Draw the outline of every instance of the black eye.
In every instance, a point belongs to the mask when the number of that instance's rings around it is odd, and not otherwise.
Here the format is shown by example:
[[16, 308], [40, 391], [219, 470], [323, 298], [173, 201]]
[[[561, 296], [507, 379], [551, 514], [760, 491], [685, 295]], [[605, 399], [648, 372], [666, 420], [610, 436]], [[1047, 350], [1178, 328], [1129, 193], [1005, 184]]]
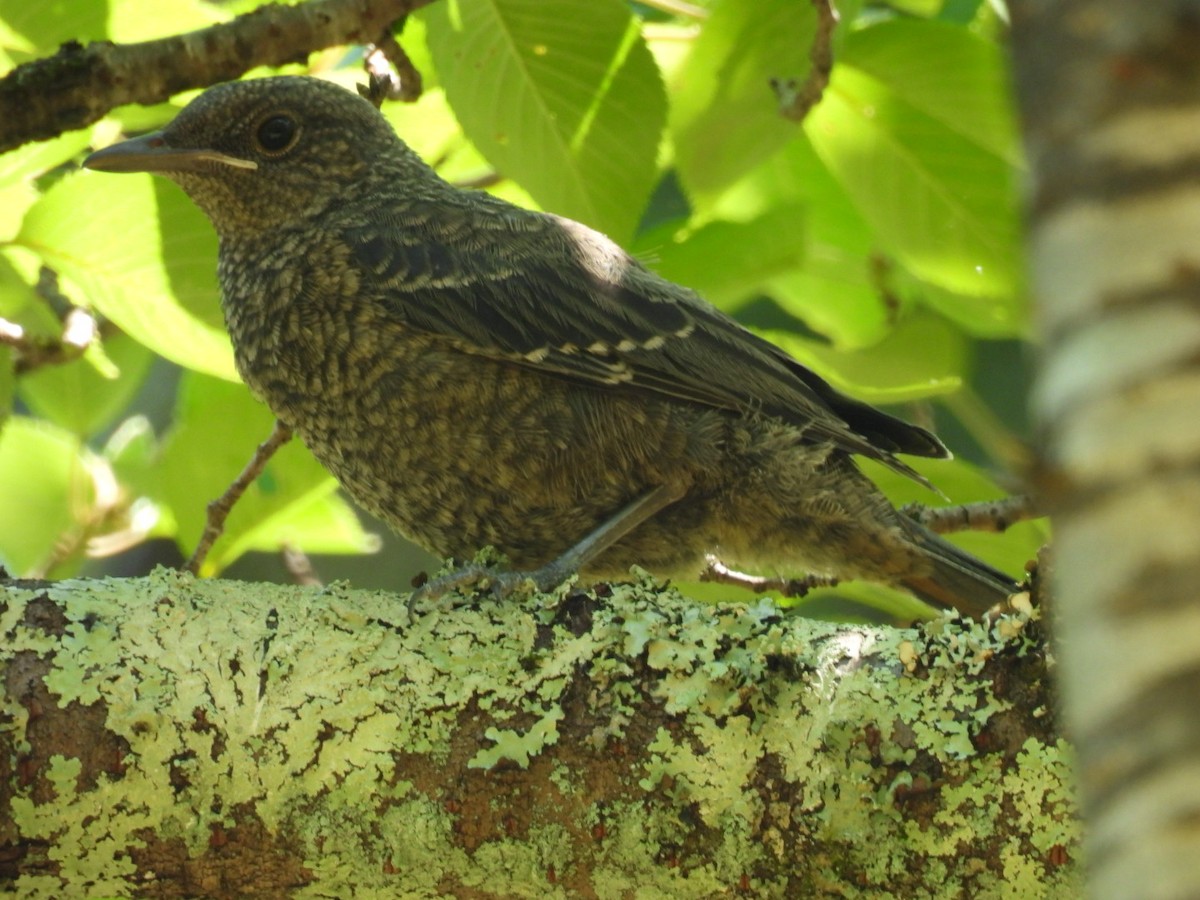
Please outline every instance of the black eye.
[[281, 152], [288, 148], [294, 140], [298, 131], [297, 123], [290, 116], [284, 115], [275, 115], [266, 119], [260, 124], [256, 133], [257, 141], [266, 152]]

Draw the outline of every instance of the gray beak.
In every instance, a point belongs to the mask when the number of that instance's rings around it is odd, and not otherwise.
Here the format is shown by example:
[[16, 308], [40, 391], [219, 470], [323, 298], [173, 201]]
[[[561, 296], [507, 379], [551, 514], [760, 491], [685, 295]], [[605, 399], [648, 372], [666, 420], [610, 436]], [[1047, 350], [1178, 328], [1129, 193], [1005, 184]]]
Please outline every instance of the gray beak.
[[106, 172], [140, 172], [165, 173], [195, 171], [213, 171], [214, 164], [252, 170], [258, 167], [256, 162], [242, 159], [208, 149], [175, 148], [168, 145], [161, 132], [154, 132], [113, 145], [93, 153], [84, 160], [83, 167]]

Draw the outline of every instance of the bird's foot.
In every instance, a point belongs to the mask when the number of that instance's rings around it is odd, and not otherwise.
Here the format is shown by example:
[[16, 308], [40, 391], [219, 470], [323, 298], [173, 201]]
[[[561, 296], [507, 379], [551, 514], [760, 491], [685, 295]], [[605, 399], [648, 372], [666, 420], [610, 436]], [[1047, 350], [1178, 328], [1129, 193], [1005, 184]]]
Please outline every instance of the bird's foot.
[[409, 602], [410, 609], [420, 603], [438, 600], [447, 593], [478, 585], [488, 588], [497, 599], [506, 599], [531, 582], [533, 590], [545, 593], [560, 585], [643, 522], [684, 495], [687, 484], [667, 483], [654, 487], [632, 501], [555, 559], [538, 569], [527, 572], [505, 572], [485, 563], [477, 562], [434, 579], [413, 593]]
[[413, 592], [409, 600], [409, 608], [413, 609], [421, 604], [436, 603], [452, 593], [462, 593], [470, 589], [487, 591], [497, 600], [507, 600], [525, 593], [548, 592], [564, 583], [574, 574], [573, 570], [562, 565], [561, 560], [556, 560], [533, 571], [506, 571], [496, 566], [477, 563], [469, 564], [434, 578]]

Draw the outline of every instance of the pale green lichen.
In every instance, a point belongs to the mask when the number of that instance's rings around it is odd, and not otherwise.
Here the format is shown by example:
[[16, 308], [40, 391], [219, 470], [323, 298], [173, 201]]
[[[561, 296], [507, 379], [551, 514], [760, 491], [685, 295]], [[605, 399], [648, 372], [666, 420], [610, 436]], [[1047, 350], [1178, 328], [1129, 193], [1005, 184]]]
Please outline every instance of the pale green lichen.
[[528, 768], [530, 759], [558, 741], [557, 723], [566, 715], [560, 707], [549, 708], [526, 732], [490, 728], [485, 731], [485, 738], [494, 742], [494, 746], [480, 749], [467, 763], [468, 768], [479, 768], [490, 769], [503, 760], [510, 760], [523, 769]]
[[[130, 745], [123, 775], [77, 793], [78, 761], [57, 759], [47, 773], [56, 797], [39, 805], [19, 794], [11, 809], [20, 834], [60, 846], [61, 877], [27, 876], [15, 886], [27, 896], [60, 896], [68, 884], [86, 893], [131, 894], [129, 848], [139, 846], [139, 830], [184, 840], [192, 855], [205, 852], [214, 827], [234, 824], [234, 809], [249, 808], [270, 831], [288, 827], [311, 852], [304, 865], [317, 879], [296, 896], [321, 896], [331, 886], [354, 884], [358, 896], [435, 896], [448, 885], [475, 885], [502, 896], [566, 897], [559, 882], [583, 866], [597, 897], [710, 897], [744, 886], [758, 896], [783, 896], [787, 885], [753, 879], [756, 864], [782, 861], [802, 833], [831, 849], [826, 857], [801, 855], [790, 862], [844, 896], [873, 896], [922, 872], [948, 896], [1005, 896], [1003, 884], [1030, 886], [1021, 896], [1067, 896], [1075, 888], [1076, 867], [1046, 864], [1047, 852], [1077, 845], [1067, 747], [1030, 739], [1012, 764], [980, 763], [973, 741], [1006, 703], [997, 700], [988, 679], [964, 680], [962, 670], [981, 671], [992, 654], [1027, 647], [1022, 628], [937, 622], [913, 631], [790, 623], [767, 601], [710, 610], [643, 581], [617, 587], [581, 636], [553, 623], [553, 598], [448, 609], [416, 617], [393, 595], [350, 591], [343, 584], [316, 591], [198, 581], [166, 571], [138, 581], [65, 582], [49, 590], [69, 619], [61, 640], [19, 624], [33, 593], [5, 588], [0, 653], [54, 654], [47, 684], [60, 704], [104, 702], [108, 728]], [[395, 751], [446, 763], [466, 709], [483, 709], [495, 722], [470, 764], [487, 768], [506, 760], [523, 767], [558, 748], [566, 692], [583, 688], [597, 723], [589, 741], [596, 750], [625, 735], [644, 707], [637, 666], [650, 670], [652, 699], [681, 727], [660, 729], [639, 760], [630, 760], [626, 794], [582, 813], [582, 828], [603, 827], [589, 859], [576, 858], [572, 835], [547, 811], [534, 810], [527, 832], [510, 838], [490, 836], [469, 852], [456, 842], [454, 816], [409, 777], [397, 778]], [[908, 769], [928, 754], [943, 761], [936, 814], [926, 823], [908, 817], [895, 798], [917, 786]], [[995, 809], [1002, 797], [1018, 812], [1026, 846], [1003, 845], [1001, 873], [970, 855], [999, 834]], [[682, 818], [685, 808], [706, 828], [704, 856], [672, 861], [695, 828]], [[547, 790], [578, 797], [582, 776], [555, 762]], [[20, 750], [29, 718], [23, 706], [6, 696], [4, 709]], [[796, 677], [767, 676], [770, 660], [791, 660]], [[756, 787], [756, 773], [769, 758], [780, 781]], [[875, 789], [881, 763], [897, 771]], [[356, 842], [329, 842], [329, 834], [358, 834]], [[548, 626], [555, 630], [549, 650], [537, 638]], [[868, 726], [879, 732], [873, 747], [863, 736]], [[751, 838], [765, 820], [765, 840]]]

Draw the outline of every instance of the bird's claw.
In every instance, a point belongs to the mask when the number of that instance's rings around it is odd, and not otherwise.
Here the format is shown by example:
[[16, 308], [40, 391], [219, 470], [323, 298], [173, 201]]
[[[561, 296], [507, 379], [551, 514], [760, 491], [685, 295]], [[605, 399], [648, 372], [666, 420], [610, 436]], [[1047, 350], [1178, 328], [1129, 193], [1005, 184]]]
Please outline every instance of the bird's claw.
[[566, 579], [552, 564], [531, 572], [504, 571], [494, 567], [477, 564], [469, 564], [431, 580], [412, 593], [408, 602], [410, 610], [424, 604], [436, 603], [452, 592], [462, 592], [474, 588], [488, 591], [496, 601], [507, 600], [523, 592], [532, 591], [547, 591]]

